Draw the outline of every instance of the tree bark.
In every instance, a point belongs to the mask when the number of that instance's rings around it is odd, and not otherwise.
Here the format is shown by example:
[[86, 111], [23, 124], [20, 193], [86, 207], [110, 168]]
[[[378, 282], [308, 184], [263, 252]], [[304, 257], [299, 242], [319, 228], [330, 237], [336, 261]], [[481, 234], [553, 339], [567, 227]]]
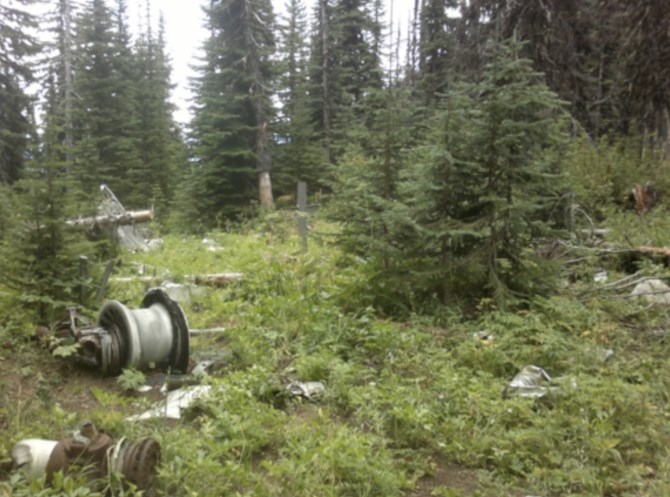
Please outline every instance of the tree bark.
[[66, 224], [75, 227], [86, 227], [116, 225], [124, 225], [152, 221], [154, 216], [153, 210], [143, 210], [139, 211], [130, 211], [120, 214], [114, 214], [76, 218], [67, 220]]
[[66, 171], [70, 169], [72, 162], [73, 134], [73, 102], [74, 88], [72, 75], [73, 71], [73, 60], [72, 49], [73, 43], [71, 29], [71, 21], [72, 17], [70, 0], [62, 0], [63, 14], [63, 38], [64, 78], [65, 109], [64, 138], [64, 143], [66, 159]]
[[[220, 273], [197, 275], [186, 275], [183, 277], [185, 281], [194, 283], [199, 285], [221, 287], [233, 282], [239, 281], [243, 278], [243, 274], [238, 272], [232, 272], [228, 273]], [[110, 281], [117, 283], [143, 282], [150, 283], [158, 283], [166, 278], [163, 276], [133, 276], [131, 277], [113, 277]]]
[[272, 160], [267, 131], [267, 112], [265, 100], [265, 93], [263, 76], [261, 72], [260, 61], [261, 54], [257, 46], [257, 42], [254, 38], [251, 28], [254, 24], [254, 13], [248, 0], [244, 2], [245, 26], [245, 42], [248, 53], [247, 61], [248, 65], [248, 70], [252, 80], [251, 91], [251, 98], [256, 124], [256, 143], [257, 169], [259, 176], [259, 199], [261, 207], [267, 209], [272, 208], [274, 204], [271, 185], [270, 174], [272, 167]]
[[262, 208], [268, 209], [273, 207], [274, 205], [270, 173], [266, 171], [260, 171], [259, 174], [259, 194], [260, 204]]
[[324, 146], [326, 158], [326, 162], [330, 163], [331, 159], [331, 119], [330, 84], [329, 73], [330, 69], [329, 60], [329, 21], [327, 9], [328, 4], [328, 0], [319, 0], [320, 7], [322, 44], [322, 73], [323, 113], [322, 115], [324, 132]]

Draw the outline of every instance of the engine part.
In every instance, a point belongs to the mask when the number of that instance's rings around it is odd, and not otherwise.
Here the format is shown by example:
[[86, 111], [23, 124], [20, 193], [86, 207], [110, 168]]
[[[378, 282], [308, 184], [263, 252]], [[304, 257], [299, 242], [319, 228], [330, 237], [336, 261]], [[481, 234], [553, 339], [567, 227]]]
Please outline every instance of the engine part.
[[120, 474], [124, 480], [133, 484], [140, 490], [151, 489], [155, 481], [157, 469], [160, 458], [160, 445], [153, 438], [145, 438], [137, 442], [130, 442], [125, 437], [115, 443], [107, 432], [95, 430], [90, 438], [83, 436], [83, 428], [72, 437], [57, 441], [33, 439], [22, 440], [13, 447], [11, 454], [14, 469], [22, 470], [31, 478], [39, 478], [45, 475], [48, 483], [52, 480], [54, 473], [61, 471], [65, 474], [77, 472], [85, 474], [91, 481], [114, 473]]
[[72, 330], [80, 346], [79, 361], [97, 367], [104, 375], [119, 375], [124, 368], [145, 369], [153, 367], [170, 368], [176, 372], [187, 372], [189, 356], [189, 331], [186, 318], [179, 304], [173, 300], [161, 289], [152, 289], [145, 296], [140, 309], [131, 310], [123, 304], [117, 301], [107, 302], [100, 311], [96, 324]]
[[32, 478], [37, 478], [46, 472], [46, 468], [52, 453], [57, 443], [56, 441], [37, 439], [27, 439], [20, 442], [14, 446], [11, 452], [11, 456], [14, 467], [24, 470], [27, 475]]

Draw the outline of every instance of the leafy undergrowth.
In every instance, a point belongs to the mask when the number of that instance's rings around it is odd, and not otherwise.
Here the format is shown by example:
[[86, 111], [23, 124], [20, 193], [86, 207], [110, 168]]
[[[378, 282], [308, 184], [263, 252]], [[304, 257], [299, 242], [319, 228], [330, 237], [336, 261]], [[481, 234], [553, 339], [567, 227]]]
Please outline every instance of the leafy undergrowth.
[[[23, 437], [59, 438], [72, 430], [86, 416], [118, 437], [154, 436], [163, 446], [157, 494], [169, 496], [478, 496], [670, 496], [669, 441], [670, 346], [665, 332], [670, 321], [667, 310], [648, 306], [592, 283], [592, 259], [572, 271], [579, 276], [554, 297], [537, 299], [515, 312], [501, 311], [484, 300], [475, 314], [465, 316], [451, 308], [397, 322], [381, 316], [366, 304], [366, 284], [371, 275], [365, 260], [347, 257], [328, 243], [330, 226], [316, 220], [308, 253], [302, 253], [292, 220], [275, 213], [250, 232], [209, 234], [217, 250], [197, 239], [167, 238], [159, 252], [123, 255], [119, 274], [133, 275], [138, 268], [179, 281], [188, 275], [240, 271], [244, 279], [195, 297], [185, 310], [192, 328], [226, 327], [224, 335], [199, 335], [192, 338], [193, 359], [217, 359], [219, 368], [203, 381], [213, 386], [210, 398], [197, 403], [180, 422], [151, 421], [130, 423], [123, 418], [147, 405], [146, 399], [126, 396], [113, 378], [85, 385], [91, 403], [80, 410], [66, 400], [83, 385], [68, 378], [70, 371], [31, 344], [11, 342], [14, 349], [3, 348], [0, 355], [31, 358], [26, 376], [39, 373], [50, 393], [46, 400], [25, 405], [13, 399], [16, 383], [6, 378], [1, 387], [0, 425], [4, 450]], [[543, 367], [554, 380], [554, 390], [537, 400], [502, 395], [507, 384], [522, 367], [531, 364]], [[74, 477], [66, 477], [59, 487], [50, 489], [16, 475], [0, 485], [0, 495], [102, 495], [106, 489], [89, 489]], [[286, 385], [293, 380], [325, 382], [326, 392], [311, 402], [287, 395]], [[135, 306], [140, 302], [146, 283], [112, 284], [107, 296]], [[473, 334], [484, 331], [492, 338], [484, 341]]]

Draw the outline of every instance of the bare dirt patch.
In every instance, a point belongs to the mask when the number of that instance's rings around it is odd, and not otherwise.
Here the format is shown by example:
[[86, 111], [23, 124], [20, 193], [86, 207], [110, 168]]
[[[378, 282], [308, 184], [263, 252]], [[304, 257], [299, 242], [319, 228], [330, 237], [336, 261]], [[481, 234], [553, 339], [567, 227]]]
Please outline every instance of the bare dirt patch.
[[431, 497], [435, 489], [442, 487], [456, 490], [460, 492], [464, 495], [469, 495], [476, 491], [478, 487], [477, 475], [475, 470], [454, 464], [442, 458], [436, 458], [434, 461], [434, 469], [432, 474], [424, 476], [418, 481], [416, 490], [409, 495], [412, 497]]
[[[99, 391], [127, 398], [128, 394], [124, 392], [115, 377], [104, 377], [94, 370], [81, 367], [66, 360], [53, 357], [48, 351], [36, 345], [28, 344], [21, 346], [19, 350], [12, 348], [0, 348], [0, 402], [10, 416], [16, 417], [29, 412], [31, 408], [39, 407], [48, 409], [58, 407], [69, 413], [76, 413], [80, 419], [87, 419], [92, 411], [102, 408], [124, 413], [128, 413], [128, 406], [105, 403], [104, 407], [94, 392]], [[155, 401], [163, 396], [155, 388], [141, 396]], [[0, 431], [7, 429], [8, 420], [0, 418]]]

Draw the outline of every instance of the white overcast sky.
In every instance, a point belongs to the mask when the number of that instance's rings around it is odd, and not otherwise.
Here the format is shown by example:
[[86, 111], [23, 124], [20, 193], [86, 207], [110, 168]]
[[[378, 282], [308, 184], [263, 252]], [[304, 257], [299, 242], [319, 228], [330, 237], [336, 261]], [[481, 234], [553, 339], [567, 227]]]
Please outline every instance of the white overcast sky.
[[[198, 63], [198, 58], [201, 54], [201, 47], [207, 33], [203, 27], [204, 17], [201, 6], [210, 0], [151, 0], [152, 7], [154, 11], [152, 24], [157, 25], [159, 12], [162, 12], [165, 22], [167, 49], [172, 61], [172, 81], [176, 86], [173, 92], [173, 101], [178, 108], [175, 117], [179, 123], [186, 123], [190, 120], [189, 103], [191, 95], [189, 87], [189, 77], [195, 75], [191, 67]], [[392, 1], [395, 21], [394, 32], [397, 28], [398, 19], [401, 19], [403, 37], [407, 34], [406, 20], [410, 18], [413, 7], [413, 0], [385, 0], [387, 15], [390, 15]], [[138, 0], [130, 0], [128, 18], [131, 26], [136, 26], [140, 15], [139, 9], [144, 10], [144, 1]], [[278, 15], [285, 11], [285, 0], [272, 0], [275, 14]], [[305, 0], [311, 21], [313, 0]]]

